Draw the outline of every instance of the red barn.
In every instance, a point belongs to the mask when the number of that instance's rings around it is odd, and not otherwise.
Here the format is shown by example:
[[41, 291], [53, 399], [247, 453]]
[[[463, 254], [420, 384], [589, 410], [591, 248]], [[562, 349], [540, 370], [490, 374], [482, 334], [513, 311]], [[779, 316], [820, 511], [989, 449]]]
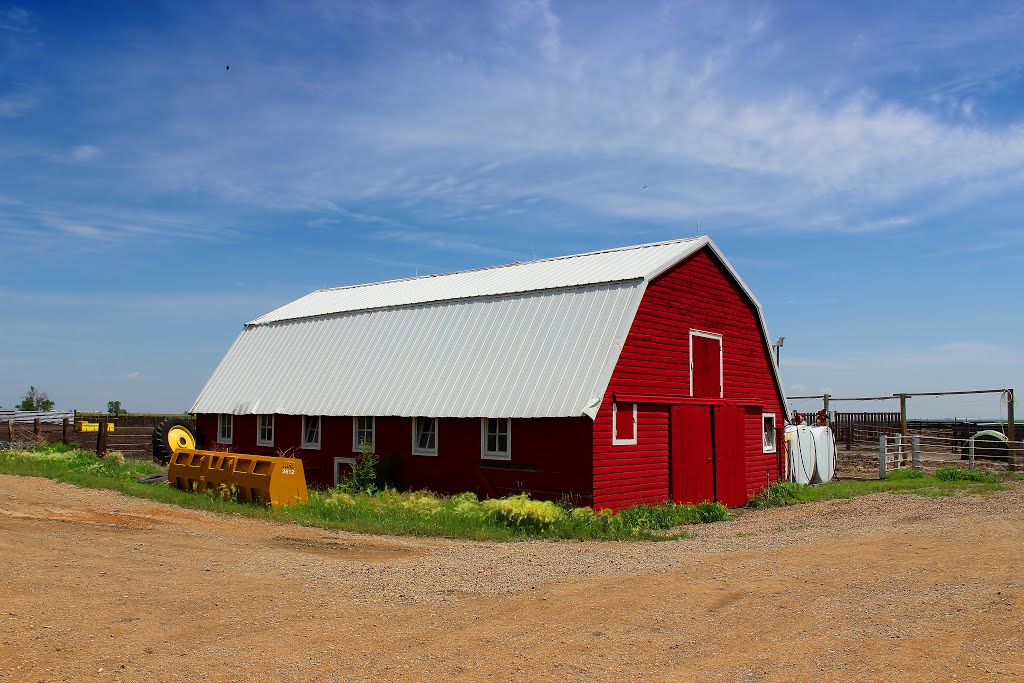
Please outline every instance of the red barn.
[[193, 408], [201, 432], [234, 451], [271, 455], [286, 452], [300, 456], [312, 484], [331, 486], [348, 471], [362, 440], [369, 440], [399, 486], [448, 493], [470, 490], [491, 496], [523, 491], [544, 499], [570, 496], [597, 507], [620, 507], [643, 502], [716, 500], [738, 506], [781, 475], [786, 407], [759, 303], [709, 238], [699, 237], [467, 271], [316, 291], [248, 323], [202, 390]]

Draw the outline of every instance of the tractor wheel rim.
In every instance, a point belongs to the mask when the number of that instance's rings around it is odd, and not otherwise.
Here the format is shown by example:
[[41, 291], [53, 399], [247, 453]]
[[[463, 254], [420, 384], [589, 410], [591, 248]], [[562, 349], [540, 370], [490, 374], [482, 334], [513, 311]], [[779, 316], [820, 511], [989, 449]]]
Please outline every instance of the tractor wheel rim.
[[168, 431], [167, 441], [172, 451], [176, 452], [182, 448], [195, 449], [195, 439], [193, 434], [186, 428], [180, 426], [176, 426]]

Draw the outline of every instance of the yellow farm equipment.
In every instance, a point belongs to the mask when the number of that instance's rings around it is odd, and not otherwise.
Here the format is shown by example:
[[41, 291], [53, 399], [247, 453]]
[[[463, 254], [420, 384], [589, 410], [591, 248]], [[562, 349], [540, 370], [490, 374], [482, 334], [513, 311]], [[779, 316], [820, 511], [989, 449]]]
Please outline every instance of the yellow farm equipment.
[[154, 460], [167, 463], [169, 484], [179, 489], [193, 492], [220, 491], [237, 497], [239, 501], [280, 507], [308, 501], [308, 496], [302, 461], [298, 458], [252, 455], [200, 449], [202, 439], [185, 420], [167, 420], [153, 431]]
[[182, 490], [202, 493], [208, 490], [227, 490], [235, 493], [240, 501], [257, 503], [277, 507], [308, 501], [307, 488], [301, 459], [251, 455], [181, 448], [172, 455], [168, 468], [168, 479], [172, 485]]
[[[82, 433], [99, 432], [100, 422], [89, 422], [83, 420], [80, 424], [80, 430]], [[107, 422], [107, 432], [112, 434], [115, 430], [115, 426], [113, 422]]]

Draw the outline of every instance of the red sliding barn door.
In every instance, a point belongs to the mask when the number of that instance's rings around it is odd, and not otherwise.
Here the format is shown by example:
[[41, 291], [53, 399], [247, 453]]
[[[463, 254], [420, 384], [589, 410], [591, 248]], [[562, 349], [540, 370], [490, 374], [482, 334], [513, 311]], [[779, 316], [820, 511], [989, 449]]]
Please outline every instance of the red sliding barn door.
[[721, 338], [702, 336], [692, 333], [691, 340], [691, 393], [692, 397], [713, 398], [722, 398], [722, 365]]
[[688, 405], [678, 405], [672, 407], [671, 470], [671, 499], [678, 503], [696, 503], [715, 499], [713, 464], [713, 444], [710, 406]]
[[746, 504], [746, 461], [744, 447], [744, 412], [735, 406], [677, 405], [672, 408], [671, 434], [670, 495], [673, 502], [694, 504], [705, 501], [717, 501], [731, 507]]
[[717, 500], [727, 506], [734, 507], [743, 505], [747, 502], [746, 489], [746, 460], [744, 446], [744, 413], [740, 408], [733, 406], [716, 406], [714, 410], [715, 491]]

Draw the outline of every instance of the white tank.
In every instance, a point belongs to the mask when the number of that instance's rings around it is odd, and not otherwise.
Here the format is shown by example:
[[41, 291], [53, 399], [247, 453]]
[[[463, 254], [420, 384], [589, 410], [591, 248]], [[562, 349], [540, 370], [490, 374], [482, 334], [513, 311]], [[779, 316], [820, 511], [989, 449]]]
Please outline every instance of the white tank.
[[816, 462], [815, 441], [810, 428], [806, 425], [786, 425], [787, 460], [787, 472], [789, 480], [802, 484], [809, 484], [814, 479]]
[[837, 453], [834, 435], [830, 427], [826, 426], [810, 427], [813, 437], [816, 460], [815, 472], [813, 480], [814, 483], [826, 483], [832, 480], [835, 473]]

